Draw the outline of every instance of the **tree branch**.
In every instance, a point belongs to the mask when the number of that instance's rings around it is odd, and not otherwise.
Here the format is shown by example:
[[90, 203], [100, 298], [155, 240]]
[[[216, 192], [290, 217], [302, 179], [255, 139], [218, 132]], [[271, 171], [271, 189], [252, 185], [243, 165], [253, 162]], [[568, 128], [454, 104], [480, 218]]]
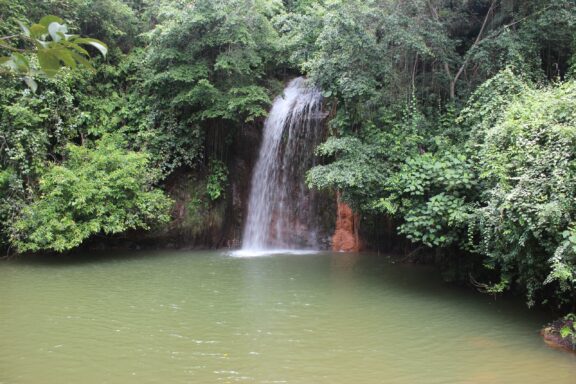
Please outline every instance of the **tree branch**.
[[0, 43], [0, 48], [5, 49], [16, 52], [26, 52], [26, 50], [22, 49], [15, 48], [8, 45], [7, 45]]
[[[495, 6], [496, 0], [493, 0], [489, 9], [484, 19], [483, 23], [474, 43], [470, 48], [467, 53], [470, 53], [479, 43], [482, 39], [482, 36], [486, 26], [491, 13]], [[465, 69], [468, 62], [470, 58], [470, 54], [467, 54], [465, 59], [455, 76], [452, 83], [456, 83], [461, 75]]]
[[4, 36], [0, 37], [0, 40], [9, 40], [16, 37], [18, 37], [21, 35], [12, 35], [8, 36]]

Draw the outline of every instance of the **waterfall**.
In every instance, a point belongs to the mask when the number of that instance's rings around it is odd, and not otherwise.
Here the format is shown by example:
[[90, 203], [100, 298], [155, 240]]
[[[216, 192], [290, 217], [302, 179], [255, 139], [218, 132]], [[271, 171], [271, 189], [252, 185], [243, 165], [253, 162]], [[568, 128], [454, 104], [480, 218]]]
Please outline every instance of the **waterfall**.
[[242, 251], [262, 251], [276, 249], [314, 249], [318, 247], [314, 193], [307, 188], [304, 181], [306, 171], [314, 165], [314, 149], [320, 143], [323, 114], [322, 115], [322, 96], [318, 89], [309, 86], [305, 78], [297, 78], [289, 82], [282, 95], [277, 97], [264, 124], [263, 139], [258, 158], [252, 178], [246, 225], [244, 230], [242, 246]]

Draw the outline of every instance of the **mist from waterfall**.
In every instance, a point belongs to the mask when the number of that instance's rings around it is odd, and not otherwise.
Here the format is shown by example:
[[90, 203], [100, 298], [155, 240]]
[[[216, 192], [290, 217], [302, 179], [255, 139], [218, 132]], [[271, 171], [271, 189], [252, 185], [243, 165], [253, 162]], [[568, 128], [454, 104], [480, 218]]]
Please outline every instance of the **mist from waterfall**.
[[319, 90], [308, 85], [305, 78], [300, 77], [289, 82], [282, 95], [276, 98], [268, 117], [264, 124], [263, 140], [252, 178], [247, 217], [242, 244], [242, 251], [264, 251], [278, 249], [289, 250], [318, 248], [316, 223], [315, 194], [305, 186], [305, 172], [314, 165], [314, 150], [321, 140], [322, 126], [322, 96]]

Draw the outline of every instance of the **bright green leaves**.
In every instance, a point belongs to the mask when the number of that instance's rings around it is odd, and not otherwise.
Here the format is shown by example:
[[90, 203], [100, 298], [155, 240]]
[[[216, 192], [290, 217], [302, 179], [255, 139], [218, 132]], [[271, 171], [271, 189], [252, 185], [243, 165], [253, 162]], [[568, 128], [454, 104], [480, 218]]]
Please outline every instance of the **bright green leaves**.
[[56, 23], [60, 24], [64, 21], [60, 18], [56, 16], [52, 15], [48, 15], [41, 18], [38, 24], [46, 28], [48, 28], [52, 23]]
[[148, 229], [151, 224], [170, 220], [168, 213], [172, 203], [160, 190], [152, 188], [157, 175], [148, 167], [148, 157], [145, 153], [125, 151], [113, 136], [98, 141], [94, 149], [72, 145], [68, 145], [68, 158], [60, 165], [52, 165], [40, 178], [40, 194], [35, 201], [26, 207], [13, 227], [11, 240], [20, 252], [31, 252], [51, 250], [59, 252], [71, 249], [79, 245], [90, 236], [99, 233], [112, 234], [138, 228]]
[[561, 322], [561, 326], [559, 330], [559, 333], [562, 338], [570, 342], [573, 350], [576, 350], [576, 314], [570, 313], [560, 320]]
[[336, 160], [327, 164], [315, 166], [307, 173], [306, 180], [309, 187], [321, 190], [339, 190], [344, 192], [344, 198], [354, 205], [363, 206], [380, 186], [386, 171], [384, 162], [379, 160], [381, 154], [377, 146], [364, 143], [360, 139], [351, 137], [336, 138], [332, 137], [319, 146], [316, 153], [321, 156], [329, 158], [336, 158]]
[[[7, 47], [14, 52], [8, 57], [0, 57], [0, 65], [14, 73], [21, 75], [28, 86], [35, 92], [38, 86], [33, 78], [38, 73], [43, 74], [49, 77], [54, 77], [62, 67], [75, 68], [79, 64], [93, 71], [93, 68], [89, 61], [89, 53], [82, 45], [92, 46], [105, 56], [109, 50], [104, 43], [96, 39], [80, 37], [76, 35], [68, 34], [68, 29], [61, 19], [55, 16], [45, 16], [36, 24], [29, 26], [19, 23], [22, 33], [22, 39], [35, 45], [36, 51], [29, 50], [23, 51], [19, 49]], [[37, 55], [39, 71], [32, 67], [26, 55], [33, 52]]]
[[412, 241], [422, 243], [430, 247], [446, 247], [454, 244], [458, 244], [466, 239], [464, 231], [472, 214], [471, 206], [467, 203], [464, 197], [459, 197], [442, 193], [430, 197], [424, 204], [414, 206], [406, 211], [404, 215], [405, 222], [399, 228], [399, 233], [403, 234]]
[[342, 137], [328, 139], [316, 152], [328, 161], [309, 171], [307, 180], [310, 186], [320, 189], [336, 189], [341, 191], [344, 198], [365, 214], [381, 213], [397, 218], [399, 232], [414, 242], [435, 248], [445, 248], [447, 253], [471, 254], [493, 273], [500, 273], [503, 284], [497, 288], [520, 287], [527, 295], [529, 304], [534, 304], [544, 289], [556, 291], [556, 303], [572, 301], [576, 287], [576, 235], [575, 229], [576, 173], [576, 85], [573, 81], [544, 88], [534, 88], [508, 68], [484, 84], [471, 97], [458, 117], [453, 105], [438, 115], [424, 116], [415, 105], [405, 109], [404, 117], [381, 107], [375, 117], [357, 123], [359, 116], [368, 116], [347, 106], [345, 110], [340, 109], [331, 122], [331, 128]]
[[222, 197], [226, 188], [228, 180], [228, 171], [226, 165], [222, 162], [218, 160], [211, 160], [209, 166], [209, 175], [207, 180], [206, 189], [206, 193], [211, 201], [215, 201]]

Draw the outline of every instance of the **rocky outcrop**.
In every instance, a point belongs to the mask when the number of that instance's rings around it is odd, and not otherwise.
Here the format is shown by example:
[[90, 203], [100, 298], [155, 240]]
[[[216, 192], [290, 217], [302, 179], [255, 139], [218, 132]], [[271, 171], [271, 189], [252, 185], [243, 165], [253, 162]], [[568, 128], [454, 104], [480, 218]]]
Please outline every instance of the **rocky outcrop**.
[[359, 229], [359, 215], [353, 212], [353, 210], [345, 203], [341, 201], [339, 194], [337, 196], [337, 213], [336, 228], [332, 240], [332, 250], [336, 252], [358, 252], [361, 248], [358, 231]]

